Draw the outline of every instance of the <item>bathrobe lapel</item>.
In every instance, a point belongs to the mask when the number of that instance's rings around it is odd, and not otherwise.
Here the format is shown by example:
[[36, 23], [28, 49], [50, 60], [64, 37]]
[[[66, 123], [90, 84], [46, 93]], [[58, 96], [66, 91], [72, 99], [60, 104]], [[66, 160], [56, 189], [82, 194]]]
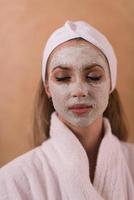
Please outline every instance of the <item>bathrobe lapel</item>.
[[126, 161], [121, 148], [121, 144], [119, 140], [112, 133], [110, 125], [108, 119], [104, 118], [105, 135], [104, 136], [100, 145], [98, 155], [95, 174], [93, 185], [96, 189], [100, 195], [104, 197], [104, 199], [111, 200], [117, 199], [124, 200], [133, 199], [134, 197], [134, 186], [129, 169], [128, 168]]
[[98, 153], [96, 168], [95, 173], [93, 185], [90, 180], [89, 170], [90, 164], [85, 150], [82, 145], [77, 138], [66, 125], [65, 125], [60, 121], [55, 112], [51, 116], [50, 138], [50, 142], [53, 148], [48, 150], [51, 151], [51, 161], [56, 171], [57, 175], [65, 193], [66, 193], [67, 199], [87, 200], [91, 199], [92, 200], [113, 200], [117, 199], [122, 200], [128, 200], [130, 195], [134, 197], [134, 187], [130, 173], [128, 167], [121, 150], [120, 141], [112, 134], [110, 125], [108, 119], [104, 118], [105, 133], [100, 145]]

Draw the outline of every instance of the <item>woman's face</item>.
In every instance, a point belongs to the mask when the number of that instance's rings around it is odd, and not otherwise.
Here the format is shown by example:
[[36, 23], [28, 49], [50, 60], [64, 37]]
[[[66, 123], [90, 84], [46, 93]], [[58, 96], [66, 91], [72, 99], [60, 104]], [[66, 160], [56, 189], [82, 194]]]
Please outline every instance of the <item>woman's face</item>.
[[71, 124], [78, 127], [86, 127], [93, 123], [98, 117], [102, 116], [108, 104], [110, 85], [109, 69], [107, 60], [101, 51], [96, 47], [88, 42], [81, 40], [72, 40], [64, 43], [58, 46], [52, 53], [49, 59], [48, 66], [48, 80], [45, 85], [46, 93], [53, 98], [52, 99], [53, 105], [56, 111], [59, 116], [63, 121]]

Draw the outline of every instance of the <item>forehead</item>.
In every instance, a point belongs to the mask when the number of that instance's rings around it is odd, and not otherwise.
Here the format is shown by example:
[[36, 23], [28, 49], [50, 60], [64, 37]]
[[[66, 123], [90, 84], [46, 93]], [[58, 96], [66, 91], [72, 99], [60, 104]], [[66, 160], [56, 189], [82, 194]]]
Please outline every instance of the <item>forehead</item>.
[[78, 45], [87, 45], [91, 47], [97, 51], [104, 55], [101, 51], [101, 50], [96, 47], [96, 46], [89, 42], [81, 38], [74, 38], [76, 39], [72, 39], [62, 43], [62, 44], [59, 45], [52, 51], [51, 56], [61, 49], [65, 47], [68, 47], [73, 46], [74, 47]]
[[67, 61], [67, 64], [71, 64], [71, 62], [76, 61], [80, 63], [89, 61], [89, 63], [90, 65], [90, 62], [97, 63], [98, 61], [103, 65], [108, 65], [107, 59], [106, 58], [102, 51], [92, 44], [82, 39], [74, 39], [70, 40], [61, 44], [54, 49], [51, 54], [48, 60], [48, 67], [51, 68], [55, 67], [55, 65], [62, 64], [66, 64]]

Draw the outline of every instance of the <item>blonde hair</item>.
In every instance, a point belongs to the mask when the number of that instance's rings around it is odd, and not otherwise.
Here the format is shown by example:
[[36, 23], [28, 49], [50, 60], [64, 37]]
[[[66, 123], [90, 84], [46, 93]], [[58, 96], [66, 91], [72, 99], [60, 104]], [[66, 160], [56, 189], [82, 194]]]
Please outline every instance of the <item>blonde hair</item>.
[[[43, 141], [47, 140], [50, 136], [49, 133], [50, 123], [50, 119], [52, 112], [56, 109], [54, 109], [52, 101], [49, 99], [45, 91], [44, 85], [42, 80], [40, 80], [39, 83], [38, 88], [35, 99], [34, 110], [33, 133], [34, 131], [34, 142], [35, 146], [36, 146], [40, 145]], [[119, 95], [118, 91], [115, 88], [114, 91], [110, 94], [109, 98], [109, 102], [107, 107], [103, 114], [103, 116], [108, 118], [110, 122], [112, 130], [112, 133], [120, 139], [118, 140], [126, 141], [128, 138], [128, 133], [125, 122], [125, 115], [123, 109], [123, 108]]]

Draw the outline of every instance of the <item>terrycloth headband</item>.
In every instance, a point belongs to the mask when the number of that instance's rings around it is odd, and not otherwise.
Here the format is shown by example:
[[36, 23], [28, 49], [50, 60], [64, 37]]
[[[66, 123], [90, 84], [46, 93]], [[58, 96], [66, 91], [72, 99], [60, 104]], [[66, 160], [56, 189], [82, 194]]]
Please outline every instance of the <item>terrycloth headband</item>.
[[91, 43], [97, 47], [103, 52], [107, 59], [109, 63], [110, 72], [111, 78], [111, 91], [113, 91], [115, 87], [116, 83], [117, 73], [117, 61], [116, 56], [113, 49], [111, 45], [105, 36], [93, 27], [86, 22], [84, 21], [66, 21], [64, 25], [56, 30], [52, 34], [49, 38], [46, 45], [43, 53], [42, 68], [42, 76], [43, 82], [45, 82], [46, 68], [47, 61], [49, 56], [54, 49], [59, 45], [62, 43], [71, 39], [78, 38], [82, 38]]

